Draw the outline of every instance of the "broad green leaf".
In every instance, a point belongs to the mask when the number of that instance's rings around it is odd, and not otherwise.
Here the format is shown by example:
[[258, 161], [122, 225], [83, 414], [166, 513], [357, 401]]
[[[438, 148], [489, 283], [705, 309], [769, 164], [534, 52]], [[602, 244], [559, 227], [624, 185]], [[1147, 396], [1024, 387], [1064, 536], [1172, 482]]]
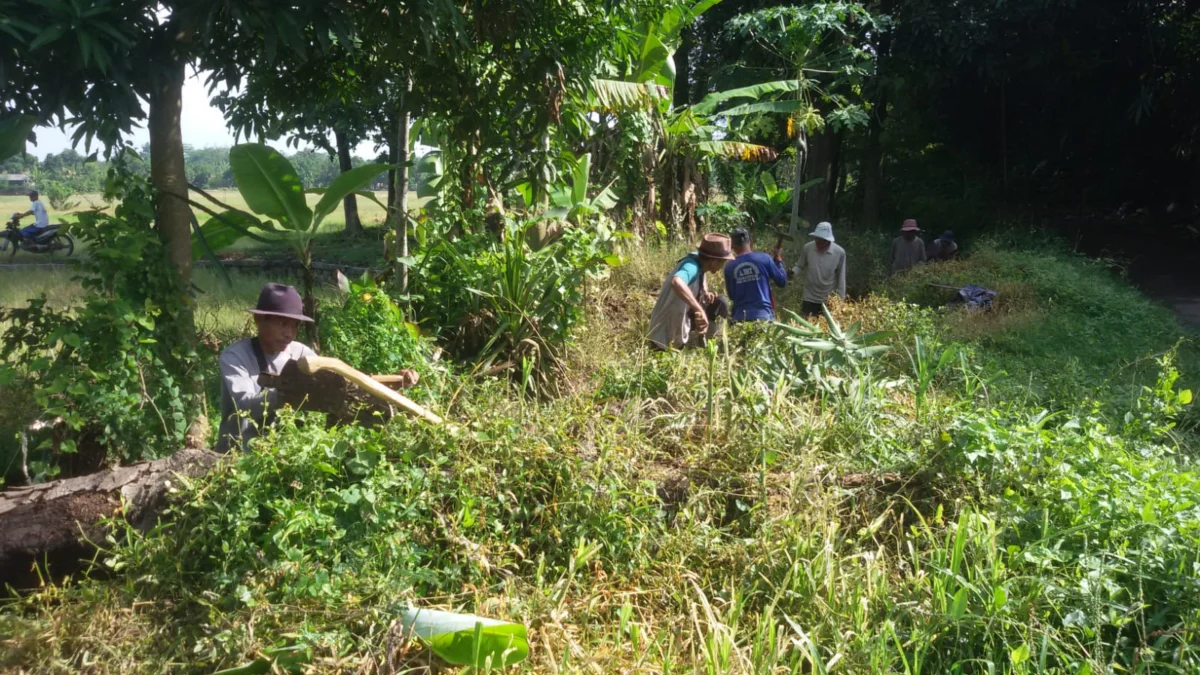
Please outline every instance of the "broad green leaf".
[[777, 184], [771, 171], [765, 171], [760, 174], [760, 180], [764, 187], [768, 199], [772, 199], [779, 191]]
[[211, 253], [214, 257], [216, 252], [228, 247], [244, 237], [250, 237], [260, 241], [268, 241], [253, 230], [262, 230], [262, 223], [247, 213], [237, 211], [225, 211], [209, 219], [194, 232], [192, 239], [192, 255], [194, 260]]
[[658, 32], [665, 40], [672, 41], [678, 39], [680, 34], [685, 27], [710, 8], [721, 2], [721, 0], [698, 0], [689, 8], [678, 6], [665, 13], [658, 27]]
[[[652, 81], [663, 86], [672, 87], [674, 82], [664, 82], [663, 73], [671, 56], [671, 50], [652, 32], [648, 32], [643, 43], [637, 68], [632, 79], [638, 82], [645, 82]], [[673, 71], [673, 62], [669, 67]]]
[[591, 200], [591, 204], [599, 210], [606, 210], [614, 208], [619, 200], [615, 192], [609, 187], [607, 187]]
[[795, 188], [801, 192], [801, 193], [805, 192], [809, 189], [818, 185], [824, 181], [824, 177], [818, 177], [802, 183]]
[[598, 78], [592, 81], [592, 90], [599, 108], [607, 110], [634, 109], [653, 108], [657, 100], [663, 100], [667, 98], [669, 93], [667, 88], [657, 84], [632, 82]]
[[777, 152], [772, 148], [754, 144], [723, 140], [721, 141], [701, 141], [696, 144], [696, 148], [702, 153], [710, 155], [746, 161], [769, 162], [777, 158]]
[[260, 675], [271, 672], [271, 662], [266, 659], [257, 659], [248, 663], [238, 666], [213, 672], [212, 675]]
[[315, 207], [312, 221], [314, 230], [350, 193], [356, 193], [371, 184], [372, 180], [381, 173], [385, 173], [393, 167], [385, 164], [368, 164], [340, 174], [333, 180]]
[[749, 98], [753, 100], [758, 100], [767, 95], [777, 93], [795, 92], [800, 89], [800, 81], [792, 79], [768, 82], [750, 86], [710, 94], [692, 108], [696, 113], [702, 115], [712, 114], [721, 102], [739, 98]]
[[409, 609], [404, 613], [403, 620], [405, 631], [420, 638], [441, 658], [454, 665], [482, 667], [490, 656], [493, 667], [504, 667], [523, 661], [528, 655], [529, 649], [525, 626], [518, 624], [505, 622], [473, 615], [426, 609]]
[[419, 198], [436, 197], [440, 194], [440, 188], [443, 177], [443, 168], [440, 151], [431, 151], [418, 159], [415, 166], [415, 172], [427, 177], [418, 185], [417, 194]]
[[[374, 192], [369, 190], [360, 190], [353, 193], [357, 196], [372, 201], [382, 209], [387, 210], [387, 205], [380, 201]], [[328, 192], [328, 188], [310, 188], [306, 190], [306, 194], [323, 195]]]
[[719, 115], [730, 116], [738, 116], [759, 113], [785, 113], [790, 114], [796, 111], [800, 106], [801, 101], [793, 100], [761, 102], [740, 105], [718, 113]]
[[967, 588], [963, 587], [958, 590], [954, 597], [951, 608], [950, 614], [953, 619], [960, 619], [965, 615], [967, 607], [968, 595]]
[[37, 122], [36, 118], [28, 115], [18, 115], [0, 121], [0, 162], [24, 152], [26, 140]]
[[995, 609], [1003, 608], [1007, 603], [1007, 593], [1003, 587], [998, 586], [994, 589], [993, 598], [993, 604]]
[[308, 230], [313, 224], [313, 215], [306, 202], [304, 188], [293, 166], [280, 152], [261, 144], [240, 144], [230, 149], [230, 163], [233, 176], [241, 194], [252, 212], [278, 220], [291, 230]]
[[886, 352], [890, 350], [892, 346], [886, 345], [877, 345], [875, 346], [867, 347], [860, 350], [861, 356], [864, 358], [870, 358]]
[[1147, 501], [1143, 505], [1141, 512], [1141, 518], [1144, 523], [1151, 524], [1156, 523], [1158, 519], [1154, 506], [1151, 502]]
[[1030, 649], [1026, 643], [1022, 643], [1022, 644], [1010, 652], [1010, 658], [1011, 662], [1014, 666], [1019, 665], [1027, 661], [1030, 656]]
[[587, 192], [589, 184], [589, 180], [591, 161], [591, 153], [585, 153], [579, 159], [575, 167], [573, 182], [573, 200], [574, 204], [580, 204], [587, 201]]
[[1177, 400], [1180, 405], [1188, 405], [1192, 403], [1193, 397], [1192, 391], [1190, 389], [1186, 389], [1179, 392]]

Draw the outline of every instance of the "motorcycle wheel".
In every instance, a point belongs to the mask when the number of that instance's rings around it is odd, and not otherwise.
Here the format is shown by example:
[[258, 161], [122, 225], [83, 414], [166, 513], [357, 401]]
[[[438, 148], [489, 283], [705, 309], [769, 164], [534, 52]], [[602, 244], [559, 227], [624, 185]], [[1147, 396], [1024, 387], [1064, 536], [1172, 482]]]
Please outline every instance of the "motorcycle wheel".
[[73, 254], [74, 246], [73, 238], [67, 234], [57, 234], [52, 241], [50, 249], [52, 256], [60, 251], [65, 251], [65, 256], [69, 257]]

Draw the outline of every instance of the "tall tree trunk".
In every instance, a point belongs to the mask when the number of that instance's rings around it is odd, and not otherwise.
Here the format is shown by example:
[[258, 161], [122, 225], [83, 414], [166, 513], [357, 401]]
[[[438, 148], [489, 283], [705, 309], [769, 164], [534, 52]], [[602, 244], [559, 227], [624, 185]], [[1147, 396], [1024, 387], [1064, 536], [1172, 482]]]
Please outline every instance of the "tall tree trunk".
[[823, 178], [822, 182], [809, 189], [804, 196], [804, 217], [812, 224], [830, 219], [830, 199], [832, 188], [832, 167], [834, 151], [837, 136], [829, 127], [809, 138], [809, 155], [807, 161], [807, 180]]
[[[195, 327], [190, 298], [192, 258], [190, 225], [191, 220], [181, 127], [182, 93], [186, 74], [184, 61], [178, 60], [156, 80], [150, 95], [148, 128], [150, 137], [151, 181], [158, 194], [155, 203], [156, 226], [167, 251], [168, 261], [178, 273], [179, 288], [184, 297], [180, 298], [179, 345], [190, 346], [195, 344]], [[208, 424], [205, 412], [204, 384], [201, 369], [194, 368], [186, 384], [191, 398], [191, 418], [187, 436], [198, 445], [203, 445], [208, 435]]]
[[805, 169], [808, 150], [808, 140], [807, 133], [802, 125], [796, 125], [795, 129], [796, 137], [796, 156], [793, 171], [793, 178], [792, 182], [793, 188], [790, 228], [793, 233], [797, 233], [800, 225], [800, 207], [802, 196], [799, 187], [804, 181]]
[[680, 46], [673, 56], [676, 66], [676, 77], [674, 87], [673, 103], [675, 107], [683, 107], [690, 104], [690, 68], [691, 56], [695, 43], [695, 32], [693, 27], [689, 25], [683, 29]]
[[[407, 258], [409, 254], [408, 243], [408, 198], [410, 170], [408, 166], [409, 156], [410, 113], [408, 109], [408, 93], [411, 89], [411, 80], [406, 72], [405, 78], [406, 83], [400, 97], [398, 118], [395, 139], [397, 160], [396, 180], [394, 187], [396, 198], [394, 215], [396, 232], [397, 253], [400, 258]], [[398, 282], [401, 292], [406, 292], [408, 284], [408, 265], [400, 262], [398, 270]]]
[[688, 233], [689, 237], [694, 238], [697, 232], [696, 209], [697, 205], [696, 184], [696, 162], [690, 154], [683, 158], [683, 170], [681, 196], [681, 205], [685, 231]]
[[156, 222], [160, 236], [166, 246], [169, 261], [178, 272], [185, 288], [189, 286], [192, 263], [190, 221], [191, 211], [187, 202], [188, 194], [181, 126], [182, 92], [185, 76], [185, 64], [181, 61], [172, 66], [156, 84], [151, 93], [148, 129], [151, 143], [151, 181], [160, 196], [156, 201]]
[[474, 208], [475, 202], [475, 189], [477, 176], [476, 151], [474, 143], [469, 141], [459, 171], [459, 176], [461, 192], [461, 206], [464, 211], [468, 211]]
[[830, 192], [830, 205], [829, 209], [831, 218], [836, 218], [838, 214], [838, 196], [842, 186], [843, 178], [843, 164], [842, 160], [843, 154], [843, 146], [844, 134], [840, 131], [835, 134], [835, 140], [833, 150], [833, 155], [831, 164], [832, 184]]
[[877, 228], [880, 223], [880, 211], [884, 184], [883, 163], [882, 133], [887, 117], [887, 102], [885, 93], [881, 93], [876, 99], [870, 120], [866, 147], [863, 159], [861, 196], [862, 200], [861, 221], [864, 228]]
[[647, 186], [639, 222], [635, 227], [640, 227], [641, 231], [636, 233], [644, 238], [650, 232], [655, 231], [655, 218], [657, 197], [656, 190], [656, 177], [657, 171], [656, 160], [657, 156], [655, 144], [651, 143], [643, 150], [643, 163]]
[[[866, 228], [877, 228], [880, 224], [881, 205], [885, 186], [884, 180], [882, 134], [887, 122], [889, 99], [889, 83], [890, 49], [894, 33], [889, 29], [880, 32], [874, 51], [876, 55], [876, 69], [873, 77], [868, 82], [872, 98], [871, 112], [866, 146], [862, 162], [861, 179], [861, 223]], [[880, 13], [898, 19], [901, 12], [895, 0], [881, 0], [879, 8]]]
[[[359, 216], [357, 205], [356, 195], [351, 193], [344, 199], [345, 225], [345, 233], [356, 236], [362, 234], [363, 228]], [[340, 172], [345, 173], [353, 169], [350, 144], [344, 132], [335, 131], [335, 140], [337, 149]]]
[[658, 219], [671, 231], [677, 231], [678, 222], [675, 216], [679, 190], [677, 170], [678, 166], [678, 158], [672, 154], [668, 152], [662, 167], [662, 179], [659, 184], [662, 191]]
[[[387, 206], [389, 217], [395, 213], [396, 206], [396, 190], [397, 172], [394, 168], [389, 170], [387, 175], [388, 191]], [[394, 166], [398, 163], [398, 149], [396, 146], [396, 136], [394, 132], [388, 144], [388, 163]], [[395, 118], [388, 120], [388, 127], [394, 131], [399, 123]], [[394, 222], [389, 222], [389, 226], [394, 227]]]

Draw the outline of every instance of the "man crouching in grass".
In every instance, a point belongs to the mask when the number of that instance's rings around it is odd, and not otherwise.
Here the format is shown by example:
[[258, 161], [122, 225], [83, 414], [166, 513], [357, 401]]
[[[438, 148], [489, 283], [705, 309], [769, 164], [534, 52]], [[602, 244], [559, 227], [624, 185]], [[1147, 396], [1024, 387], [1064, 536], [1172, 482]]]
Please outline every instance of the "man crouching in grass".
[[261, 290], [256, 308], [247, 310], [254, 315], [257, 331], [256, 337], [243, 339], [227, 347], [218, 358], [222, 383], [220, 400], [221, 418], [216, 451], [227, 452], [234, 447], [245, 449], [261, 428], [274, 422], [274, 410], [281, 404], [276, 389], [259, 386], [259, 376], [264, 373], [279, 374], [287, 363], [316, 353], [307, 346], [295, 340], [301, 322], [311, 323], [312, 319], [304, 315], [301, 297], [293, 286], [269, 282]]
[[649, 341], [653, 347], [664, 350], [670, 347], [682, 348], [688, 344], [693, 330], [704, 338], [715, 335], [721, 319], [729, 316], [729, 300], [708, 290], [706, 274], [719, 272], [733, 256], [729, 236], [722, 234], [706, 234], [694, 253], [689, 254], [679, 261], [665, 281], [651, 315]]

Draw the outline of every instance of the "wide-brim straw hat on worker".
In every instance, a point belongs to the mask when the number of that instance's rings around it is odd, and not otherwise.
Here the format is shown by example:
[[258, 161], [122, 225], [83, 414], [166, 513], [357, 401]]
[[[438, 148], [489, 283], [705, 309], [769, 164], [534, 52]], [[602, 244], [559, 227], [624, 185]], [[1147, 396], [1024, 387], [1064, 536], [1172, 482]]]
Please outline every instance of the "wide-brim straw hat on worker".
[[822, 239], [832, 243], [835, 241], [831, 223], [827, 222], [820, 222], [809, 236]]
[[916, 219], [908, 219], [904, 221], [901, 230], [903, 232], [920, 232]]
[[711, 258], [725, 260], [731, 260], [735, 257], [732, 252], [731, 240], [728, 235], [716, 233], [705, 234], [697, 249], [700, 256]]
[[310, 323], [314, 320], [303, 314], [303, 301], [295, 288], [288, 285], [276, 283], [268, 283], [261, 290], [256, 308], [247, 310], [253, 314], [263, 316], [277, 316]]

